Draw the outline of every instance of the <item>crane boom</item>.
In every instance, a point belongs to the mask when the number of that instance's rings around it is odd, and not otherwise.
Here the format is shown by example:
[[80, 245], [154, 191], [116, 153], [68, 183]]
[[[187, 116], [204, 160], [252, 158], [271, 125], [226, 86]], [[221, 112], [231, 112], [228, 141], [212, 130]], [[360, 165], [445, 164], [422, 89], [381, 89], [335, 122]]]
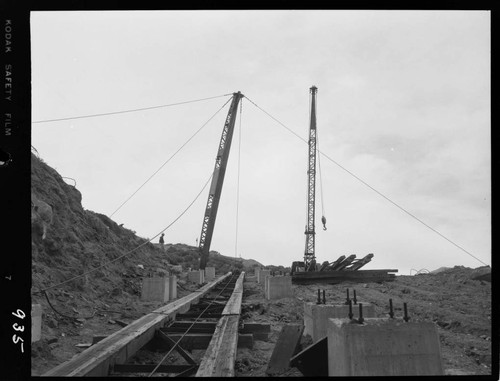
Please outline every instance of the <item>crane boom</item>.
[[225, 122], [215, 162], [215, 166], [212, 179], [202, 227], [199, 246], [200, 254], [200, 260], [199, 269], [204, 270], [208, 261], [209, 251], [216, 219], [217, 212], [229, 155], [236, 117], [238, 104], [240, 100], [243, 96], [241, 92], [233, 93], [233, 98]]
[[315, 248], [315, 186], [316, 164], [316, 99], [317, 87], [313, 85], [310, 89], [311, 97], [311, 111], [310, 118], [309, 139], [308, 143], [309, 147], [308, 153], [309, 157], [308, 164], [308, 193], [307, 216], [307, 224], [305, 232], [306, 237], [304, 259], [304, 263], [305, 271], [316, 271]]

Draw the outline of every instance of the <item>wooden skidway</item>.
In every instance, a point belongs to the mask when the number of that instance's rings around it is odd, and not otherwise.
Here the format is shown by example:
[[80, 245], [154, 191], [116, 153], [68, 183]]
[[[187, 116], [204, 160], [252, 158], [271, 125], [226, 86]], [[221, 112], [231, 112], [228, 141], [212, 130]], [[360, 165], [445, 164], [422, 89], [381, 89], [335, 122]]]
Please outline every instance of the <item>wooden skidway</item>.
[[208, 348], [196, 374], [197, 377], [234, 377], [235, 373], [234, 367], [238, 342], [238, 330], [241, 311], [241, 306], [243, 290], [244, 271], [237, 280], [232, 294], [222, 313], [222, 317], [216, 326], [214, 334]]
[[214, 287], [230, 277], [232, 273], [227, 273], [192, 293], [186, 296], [166, 305], [139, 319], [97, 343], [70, 360], [54, 368], [41, 376], [60, 377], [99, 376], [104, 377], [108, 376], [110, 368], [116, 364], [123, 364], [154, 337], [155, 333], [177, 314], [187, 312], [192, 304], [196, 303]]

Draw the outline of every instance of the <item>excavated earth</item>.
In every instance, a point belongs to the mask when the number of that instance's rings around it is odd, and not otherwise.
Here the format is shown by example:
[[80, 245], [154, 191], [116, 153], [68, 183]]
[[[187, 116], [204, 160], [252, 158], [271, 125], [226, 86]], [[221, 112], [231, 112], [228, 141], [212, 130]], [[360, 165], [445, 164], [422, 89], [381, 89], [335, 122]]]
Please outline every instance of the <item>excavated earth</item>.
[[[367, 283], [344, 283], [333, 285], [323, 284], [301, 285], [292, 285], [293, 297], [276, 300], [265, 300], [264, 296], [263, 285], [256, 283], [255, 277], [248, 277], [244, 285], [244, 302], [242, 316], [244, 322], [256, 322], [271, 324], [271, 333], [269, 341], [255, 341], [253, 349], [239, 349], [236, 362], [237, 376], [266, 376], [265, 372], [273, 350], [283, 326], [287, 324], [303, 324], [304, 302], [317, 302], [317, 289], [325, 290], [326, 304], [343, 304], [346, 300], [346, 289], [349, 287], [351, 298], [355, 289], [359, 303], [372, 303], [375, 307], [376, 317], [387, 317], [389, 312], [389, 298], [393, 300], [396, 318], [403, 318], [403, 303], [407, 303], [409, 316], [412, 321], [434, 322], [437, 326], [441, 347], [442, 360], [446, 375], [491, 375], [492, 370], [491, 311], [491, 282], [473, 279], [491, 272], [489, 266], [473, 269], [457, 266], [437, 274], [425, 274], [413, 276], [398, 276], [393, 282]], [[280, 376], [303, 376], [297, 369], [292, 368]], [[309, 338], [302, 338], [300, 349], [305, 348], [313, 342]]]
[[[31, 357], [31, 371], [33, 376], [40, 375], [79, 354], [100, 336], [106, 336], [119, 330], [123, 326], [160, 307], [161, 302], [145, 302], [140, 299], [142, 277], [176, 274], [178, 278], [178, 298], [186, 295], [199, 287], [187, 281], [185, 271], [190, 267], [195, 267], [198, 258], [196, 248], [183, 244], [167, 245], [164, 250], [102, 214], [84, 209], [81, 204], [82, 196], [74, 186], [67, 184], [57, 172], [33, 154], [31, 167], [32, 193], [35, 198], [50, 205], [53, 212], [53, 219], [47, 230], [46, 238], [42, 239], [42, 222], [37, 214], [32, 214], [32, 303], [41, 304], [43, 311], [41, 340], [32, 344]], [[327, 303], [341, 303], [345, 302], [346, 288], [356, 289], [359, 301], [374, 304], [378, 316], [386, 316], [388, 312], [388, 298], [393, 299], [397, 314], [401, 315], [402, 304], [407, 301], [410, 317], [416, 321], [431, 321], [437, 323], [446, 375], [491, 375], [491, 307], [491, 284], [487, 277], [475, 281], [476, 276], [491, 272], [490, 268], [473, 268], [455, 267], [439, 273], [410, 276], [398, 276], [395, 281], [378, 283], [325, 285], [293, 285], [293, 297], [270, 301], [264, 299], [263, 285], [256, 283], [254, 277], [248, 276], [244, 284], [242, 321], [271, 324], [271, 333], [268, 341], [255, 341], [252, 349], [239, 348], [235, 365], [237, 376], [264, 376], [271, 355], [282, 327], [287, 323], [302, 324], [304, 302], [316, 302], [317, 288], [326, 290]], [[209, 265], [215, 266], [219, 275], [231, 269], [238, 268], [251, 275], [258, 262], [251, 260], [241, 261], [212, 252]], [[292, 368], [281, 376], [302, 376], [297, 369]], [[304, 338], [301, 345], [305, 348], [311, 342]], [[173, 265], [182, 265], [183, 273], [176, 270]]]

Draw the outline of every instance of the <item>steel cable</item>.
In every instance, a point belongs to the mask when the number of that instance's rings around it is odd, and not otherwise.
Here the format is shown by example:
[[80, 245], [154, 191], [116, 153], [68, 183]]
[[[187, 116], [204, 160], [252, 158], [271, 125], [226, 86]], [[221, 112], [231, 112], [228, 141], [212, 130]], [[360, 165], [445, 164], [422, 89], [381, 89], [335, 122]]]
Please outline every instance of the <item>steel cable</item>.
[[218, 98], [231, 95], [233, 94], [225, 94], [222, 95], [210, 97], [188, 101], [179, 102], [175, 103], [149, 107], [133, 109], [125, 110], [120, 111], [86, 115], [80, 116], [62, 118], [45, 120], [31, 122], [34, 124], [44, 123], [61, 121], [79, 119], [96, 117], [119, 114], [135, 112], [148, 110], [167, 107], [185, 104], [198, 102], [206, 100]]
[[[330, 161], [349, 174], [359, 181], [364, 185], [407, 214], [435, 233], [437, 234], [459, 249], [486, 266], [488, 265], [468, 251], [445, 236], [405, 209], [380, 192], [343, 166], [330, 157], [321, 151], [317, 151], [322, 155]], [[307, 141], [270, 114], [259, 106], [246, 96], [247, 99], [257, 108], [263, 112], [291, 133], [301, 140], [307, 143]]]

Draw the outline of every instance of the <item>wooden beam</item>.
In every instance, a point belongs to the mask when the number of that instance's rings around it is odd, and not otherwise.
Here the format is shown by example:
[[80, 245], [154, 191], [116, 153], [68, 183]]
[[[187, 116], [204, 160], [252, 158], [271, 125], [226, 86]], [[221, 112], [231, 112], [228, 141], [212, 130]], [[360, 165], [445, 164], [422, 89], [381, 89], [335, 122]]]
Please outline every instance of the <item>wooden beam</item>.
[[[115, 373], [149, 373], [153, 371], [156, 366], [155, 364], [114, 364], [112, 372]], [[188, 364], [184, 365], [160, 365], [160, 366], [155, 373], [177, 373], [185, 371], [192, 368], [194, 366]]]
[[242, 301], [243, 289], [244, 273], [242, 273], [237, 280], [235, 285], [234, 290], [226, 305], [226, 306], [222, 312], [222, 316], [229, 315], [241, 315], [241, 305]]
[[217, 325], [211, 341], [202, 359], [195, 377], [235, 377], [235, 371], [234, 367], [239, 339], [242, 335], [238, 335], [239, 322], [241, 309], [241, 304], [243, 289], [244, 272], [242, 272], [238, 278], [235, 285], [234, 291], [223, 312], [223, 316], [219, 321]]
[[[177, 314], [176, 317], [180, 319], [188, 319], [192, 318], [196, 319], [200, 316], [201, 312], [194, 313], [190, 312], [186, 313]], [[223, 316], [221, 312], [215, 313], [210, 313], [206, 312], [200, 317], [207, 318], [216, 318], [218, 319]]]
[[[214, 334], [208, 333], [189, 333], [185, 334], [179, 333], [170, 333], [166, 334], [173, 342], [177, 342], [181, 340], [179, 344], [185, 349], [190, 350], [204, 349], [208, 348], [211, 341], [215, 333]], [[253, 334], [237, 334], [237, 347], [242, 348], [252, 348], [254, 339]], [[166, 342], [164, 348], [169, 349], [171, 348], [171, 345]]]
[[170, 327], [189, 328], [191, 325], [195, 328], [210, 328], [214, 330], [217, 323], [215, 322], [202, 322], [182, 321], [177, 320], [168, 326]]
[[290, 368], [290, 360], [297, 351], [304, 328], [304, 325], [290, 324], [284, 326], [281, 332], [270, 359], [266, 373], [268, 375], [280, 374]]
[[219, 321], [212, 339], [196, 373], [196, 377], [234, 377], [234, 366], [238, 341], [238, 333], [239, 315], [228, 315], [222, 317]]
[[390, 281], [395, 279], [396, 275], [391, 273], [399, 272], [397, 269], [384, 269], [382, 270], [369, 270], [347, 271], [333, 271], [311, 272], [295, 273], [292, 277], [292, 282], [298, 284], [303, 284], [319, 282], [332, 283], [339, 283], [345, 281], [366, 282]]
[[223, 317], [224, 316], [229, 315], [240, 315], [241, 311], [242, 293], [243, 292], [234, 292], [222, 312]]
[[41, 376], [62, 377], [100, 376], [104, 377], [108, 375], [110, 367], [115, 364], [123, 364], [130, 358], [141, 348], [153, 338], [156, 330], [160, 328], [172, 317], [179, 313], [185, 312], [189, 309], [191, 304], [196, 303], [213, 287], [229, 277], [232, 273], [227, 273], [204, 286], [198, 290], [182, 298], [176, 300], [135, 321], [92, 346], [70, 360], [50, 370]]
[[255, 332], [270, 333], [271, 331], [271, 325], [269, 324], [255, 323], [245, 323], [240, 331], [242, 333], [257, 333]]
[[269, 335], [271, 331], [271, 327], [270, 324], [250, 323], [245, 323], [242, 329], [240, 329], [240, 334], [248, 334], [248, 333], [253, 335], [254, 340], [267, 341], [269, 340]]
[[[193, 326], [194, 327], [189, 328], [190, 333], [214, 333], [215, 329], [215, 325], [212, 327], [201, 328], [197, 327]], [[161, 331], [165, 333], [185, 333], [188, 329], [188, 328], [186, 327], [175, 327], [169, 326], [171, 327], [162, 328]]]

